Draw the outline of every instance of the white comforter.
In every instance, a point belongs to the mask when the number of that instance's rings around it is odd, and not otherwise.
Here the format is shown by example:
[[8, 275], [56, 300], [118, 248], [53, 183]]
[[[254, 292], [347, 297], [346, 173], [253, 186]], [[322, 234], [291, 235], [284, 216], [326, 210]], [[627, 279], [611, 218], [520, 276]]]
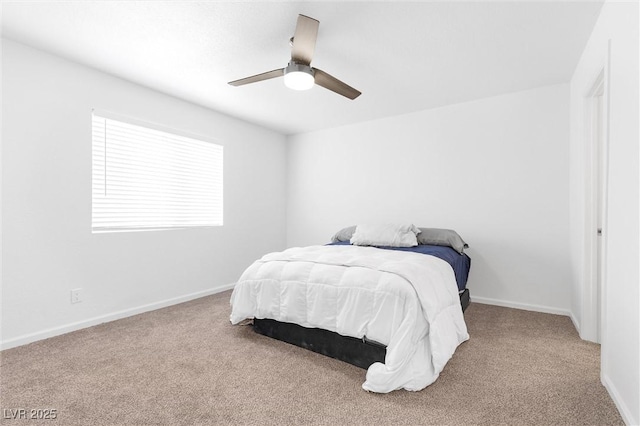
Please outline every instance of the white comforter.
[[403, 388], [414, 391], [421, 390], [435, 381], [459, 344], [469, 339], [463, 316], [453, 270], [447, 262], [432, 256], [416, 253], [355, 246], [309, 246], [268, 254], [254, 263], [243, 273], [231, 296], [232, 312], [229, 320], [235, 325], [249, 318], [267, 318], [294, 323], [307, 327], [322, 328], [347, 336], [370, 339], [387, 345], [385, 364], [375, 363], [369, 367], [363, 389], [370, 391], [384, 393]]

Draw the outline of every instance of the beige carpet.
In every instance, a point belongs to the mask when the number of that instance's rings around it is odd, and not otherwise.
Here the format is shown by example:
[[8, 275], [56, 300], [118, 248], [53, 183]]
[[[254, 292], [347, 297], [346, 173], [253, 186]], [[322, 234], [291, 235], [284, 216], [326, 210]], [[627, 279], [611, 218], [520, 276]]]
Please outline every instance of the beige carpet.
[[[229, 291], [179, 305], [98, 326], [2, 352], [0, 360], [0, 405], [2, 409], [56, 409], [59, 414], [55, 424], [67, 425], [222, 424], [324, 424], [328, 425], [509, 424], [555, 425], [560, 424], [623, 424], [620, 416], [599, 380], [599, 346], [581, 341], [568, 318], [472, 303], [465, 316], [472, 339], [460, 346], [436, 383], [420, 392], [397, 391], [387, 395], [369, 394], [361, 389], [365, 370], [256, 334], [248, 327], [229, 325]], [[28, 421], [4, 419], [1, 423], [21, 425]], [[45, 425], [55, 422], [41, 420], [34, 423]]]

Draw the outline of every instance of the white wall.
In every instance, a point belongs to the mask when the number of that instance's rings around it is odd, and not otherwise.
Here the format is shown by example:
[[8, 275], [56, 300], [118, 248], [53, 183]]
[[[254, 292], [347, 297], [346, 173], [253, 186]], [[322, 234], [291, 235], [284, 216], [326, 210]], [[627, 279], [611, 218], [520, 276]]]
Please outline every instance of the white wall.
[[468, 285], [474, 300], [566, 314], [570, 308], [571, 296], [568, 244], [569, 210], [568, 198], [569, 192], [569, 95], [568, 84], [547, 87], [333, 129], [291, 136], [288, 150], [287, 245], [323, 244], [341, 227], [364, 222], [412, 222], [419, 226], [456, 229], [470, 245], [469, 253], [472, 263]]
[[640, 423], [640, 408], [639, 297], [639, 207], [638, 203], [639, 181], [639, 115], [638, 18], [638, 2], [606, 2], [571, 80], [571, 215], [572, 219], [571, 242], [573, 277], [573, 312], [578, 316], [583, 309], [583, 286], [588, 278], [585, 273], [585, 213], [588, 169], [586, 165], [585, 116], [585, 97], [597, 75], [606, 63], [607, 45], [611, 45], [609, 73], [609, 135], [608, 220], [604, 227], [607, 247], [604, 327], [602, 331], [602, 379], [627, 422], [634, 425]]
[[[285, 182], [286, 140], [284, 136], [153, 91], [4, 39], [2, 43], [2, 140], [3, 144], [2, 169], [3, 286], [2, 291], [2, 344], [7, 347], [110, 319], [213, 292], [235, 282], [245, 267], [265, 252], [283, 249], [285, 244]], [[224, 227], [183, 230], [102, 234], [91, 234], [91, 108], [109, 111], [216, 139], [225, 148], [224, 196]], [[74, 288], [84, 288], [84, 302], [70, 305], [70, 291]]]

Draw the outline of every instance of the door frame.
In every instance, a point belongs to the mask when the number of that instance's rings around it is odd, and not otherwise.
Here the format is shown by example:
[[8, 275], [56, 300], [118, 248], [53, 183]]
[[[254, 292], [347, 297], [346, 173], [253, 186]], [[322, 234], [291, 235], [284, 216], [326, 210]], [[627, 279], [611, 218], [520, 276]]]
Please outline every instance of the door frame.
[[[582, 291], [582, 321], [580, 333], [582, 339], [597, 342], [602, 344], [605, 339], [606, 317], [606, 305], [607, 223], [608, 175], [609, 129], [610, 113], [609, 104], [610, 100], [609, 91], [609, 68], [610, 46], [608, 46], [606, 57], [603, 66], [599, 68], [584, 97], [585, 115], [584, 139], [585, 143], [585, 182], [586, 192], [584, 240], [585, 244], [584, 257], [584, 281]], [[602, 229], [600, 261], [600, 270], [598, 266], [598, 247], [597, 222], [600, 205], [598, 201], [598, 183], [602, 189]], [[594, 121], [598, 96], [602, 96], [601, 130]], [[595, 134], [598, 130], [601, 134], [601, 152]], [[602, 182], [599, 182], [598, 170], [602, 166]], [[600, 281], [600, 290], [597, 286]]]

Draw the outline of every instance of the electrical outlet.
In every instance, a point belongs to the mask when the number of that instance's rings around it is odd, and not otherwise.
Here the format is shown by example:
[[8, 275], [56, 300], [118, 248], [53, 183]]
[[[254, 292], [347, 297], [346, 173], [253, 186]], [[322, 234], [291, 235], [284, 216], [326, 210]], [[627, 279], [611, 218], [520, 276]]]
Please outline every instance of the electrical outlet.
[[71, 292], [71, 303], [73, 304], [82, 302], [82, 288], [78, 288], [76, 289], [72, 289]]

